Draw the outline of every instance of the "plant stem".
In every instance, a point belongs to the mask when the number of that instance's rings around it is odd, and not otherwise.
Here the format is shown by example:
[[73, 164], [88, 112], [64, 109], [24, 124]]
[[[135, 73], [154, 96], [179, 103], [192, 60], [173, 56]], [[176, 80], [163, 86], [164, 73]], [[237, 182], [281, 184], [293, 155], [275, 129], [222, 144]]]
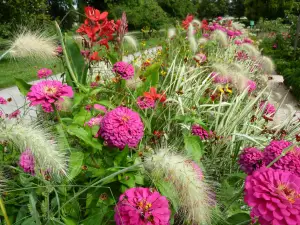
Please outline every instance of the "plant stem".
[[0, 208], [3, 214], [6, 224], [7, 225], [11, 225], [11, 224], [8, 217], [4, 203], [4, 202], [1, 196], [0, 197]]
[[223, 213], [227, 212], [230, 207], [240, 196], [243, 192], [244, 190], [244, 185], [243, 185], [239, 192], [234, 196], [232, 197], [230, 202], [227, 206], [223, 211]]
[[281, 154], [277, 157], [270, 163], [267, 165], [267, 168], [269, 168], [274, 164], [281, 158], [285, 156], [289, 151], [293, 150], [296, 145], [294, 143], [293, 145], [283, 150]]

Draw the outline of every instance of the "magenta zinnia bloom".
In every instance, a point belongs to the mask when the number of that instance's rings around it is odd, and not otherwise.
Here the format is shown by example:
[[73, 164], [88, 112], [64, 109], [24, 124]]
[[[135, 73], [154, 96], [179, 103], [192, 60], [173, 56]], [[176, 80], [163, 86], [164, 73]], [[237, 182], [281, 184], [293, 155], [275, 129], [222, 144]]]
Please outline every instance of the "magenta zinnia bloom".
[[103, 118], [102, 116], [96, 116], [98, 117], [94, 117], [89, 120], [89, 121], [84, 124], [85, 126], [88, 125], [89, 127], [98, 126], [99, 126]]
[[143, 136], [144, 132], [144, 126], [140, 117], [139, 114], [126, 107], [117, 107], [105, 115], [101, 122], [101, 127], [97, 133], [106, 141], [109, 146], [113, 146], [118, 148], [123, 149], [126, 145], [131, 148], [136, 147]]
[[262, 225], [295, 225], [300, 224], [300, 178], [297, 176], [287, 171], [277, 170], [270, 168], [261, 168], [246, 178], [245, 185], [245, 202], [252, 208], [251, 212], [251, 216], [258, 219], [258, 222]]
[[35, 164], [34, 157], [30, 150], [28, 149], [26, 149], [21, 155], [19, 160], [19, 164], [22, 169], [23, 169], [25, 173], [30, 173], [31, 175], [35, 175], [35, 169], [34, 171]]
[[199, 125], [194, 124], [193, 126], [192, 124], [192, 134], [200, 137], [200, 139], [204, 140], [209, 138], [209, 137], [212, 133], [210, 130], [209, 134], [204, 128]]
[[128, 189], [125, 193], [121, 195], [117, 204], [115, 208], [115, 221], [117, 225], [170, 225], [170, 221], [169, 223], [171, 212], [169, 208], [169, 203], [166, 197], [160, 195], [160, 193], [154, 190], [147, 188], [138, 187], [134, 188]]
[[251, 174], [256, 170], [263, 166], [263, 156], [264, 158], [263, 152], [258, 149], [253, 147], [248, 147], [250, 148], [245, 148], [239, 157], [239, 163], [241, 170], [248, 174]]
[[249, 80], [248, 79], [247, 84], [248, 92], [250, 93], [254, 91], [255, 91], [257, 86], [255, 81]]
[[274, 105], [269, 103], [265, 101], [262, 101], [259, 106], [260, 109], [265, 111], [263, 112], [265, 115], [269, 115], [273, 116], [275, 114], [276, 110], [275, 106]]
[[38, 70], [37, 75], [39, 79], [48, 77], [49, 76], [53, 74], [51, 73], [53, 73], [51, 69], [45, 68], [41, 68], [43, 69]]
[[21, 113], [21, 111], [19, 110], [15, 110], [15, 111], [8, 115], [9, 120], [10, 119], [17, 118]]
[[113, 67], [113, 72], [114, 72], [120, 76], [124, 79], [127, 80], [131, 79], [134, 75], [134, 67], [132, 65], [122, 61], [115, 63]]
[[248, 38], [244, 38], [243, 42], [246, 43], [252, 44], [253, 42], [254, 41]]
[[241, 45], [243, 42], [240, 40], [236, 40], [233, 42], [237, 45]]
[[72, 87], [69, 86], [65, 84], [62, 84], [62, 82], [55, 80], [44, 80], [46, 81], [41, 81], [35, 84], [31, 87], [29, 92], [27, 95], [27, 99], [31, 102], [30, 105], [32, 106], [41, 105], [44, 110], [47, 109], [52, 108], [52, 104], [59, 100], [64, 101], [63, 96], [72, 97], [73, 97], [73, 92]]
[[[300, 149], [299, 147], [295, 147], [283, 156], [276, 162], [272, 165], [272, 168], [277, 169], [279, 169], [289, 171], [296, 174], [296, 175], [300, 176]], [[292, 145], [292, 143], [284, 140], [274, 140], [270, 142], [270, 144], [265, 148], [264, 153], [264, 161], [265, 165], [267, 165], [271, 163], [275, 158], [281, 155], [282, 151]]]
[[137, 98], [137, 104], [141, 110], [142, 109], [155, 108], [155, 100], [151, 98], [141, 96]]
[[7, 101], [2, 97], [0, 97], [0, 104], [5, 105], [7, 104]]

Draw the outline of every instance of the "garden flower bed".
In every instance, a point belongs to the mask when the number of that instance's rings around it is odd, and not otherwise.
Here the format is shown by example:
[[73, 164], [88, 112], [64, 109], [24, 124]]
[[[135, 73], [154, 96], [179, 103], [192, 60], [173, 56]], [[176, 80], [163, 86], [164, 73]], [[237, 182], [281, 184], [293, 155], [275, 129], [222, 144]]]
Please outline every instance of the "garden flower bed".
[[[77, 31], [83, 37], [80, 43], [70, 36], [62, 34], [58, 24], [56, 26], [59, 39], [59, 46], [51, 57], [60, 57], [65, 68], [62, 81], [51, 79], [52, 70], [44, 67], [37, 71], [38, 82], [31, 85], [19, 79], [17, 85], [29, 103], [29, 107], [37, 107], [37, 120], [25, 122], [18, 110], [8, 115], [0, 110], [0, 163], [0, 224], [74, 224], [161, 225], [174, 224], [178, 225], [237, 224], [287, 225], [300, 223], [300, 176], [299, 122], [293, 122], [276, 125], [272, 123], [277, 110], [268, 100], [270, 94], [266, 84], [268, 75], [275, 69], [272, 60], [262, 55], [241, 24], [219, 18], [210, 23], [205, 20], [199, 21], [189, 14], [181, 24], [168, 30], [164, 44], [150, 55], [142, 52], [135, 57], [122, 60], [125, 54], [123, 46], [125, 40], [133, 40], [127, 33], [127, 21], [125, 12], [119, 21], [107, 20], [108, 13], [89, 7], [85, 7], [86, 19]], [[11, 104], [11, 99], [0, 98], [0, 105]]]

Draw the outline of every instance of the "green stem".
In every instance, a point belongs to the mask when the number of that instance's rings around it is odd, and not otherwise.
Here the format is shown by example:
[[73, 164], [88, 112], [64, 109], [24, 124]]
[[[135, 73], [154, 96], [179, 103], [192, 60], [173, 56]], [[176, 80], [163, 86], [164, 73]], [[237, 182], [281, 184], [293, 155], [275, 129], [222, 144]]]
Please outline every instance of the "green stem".
[[283, 150], [281, 154], [277, 157], [270, 163], [267, 165], [267, 168], [269, 168], [274, 164], [281, 158], [285, 156], [289, 151], [293, 150], [296, 145], [294, 143], [293, 145]]
[[244, 185], [243, 185], [239, 192], [234, 196], [233, 197], [229, 203], [223, 211], [223, 213], [227, 212], [232, 204], [237, 200], [238, 200], [241, 194], [243, 193], [244, 189]]
[[6, 224], [7, 225], [11, 225], [11, 224], [8, 217], [4, 203], [4, 202], [1, 196], [0, 197], [0, 208], [4, 217]]

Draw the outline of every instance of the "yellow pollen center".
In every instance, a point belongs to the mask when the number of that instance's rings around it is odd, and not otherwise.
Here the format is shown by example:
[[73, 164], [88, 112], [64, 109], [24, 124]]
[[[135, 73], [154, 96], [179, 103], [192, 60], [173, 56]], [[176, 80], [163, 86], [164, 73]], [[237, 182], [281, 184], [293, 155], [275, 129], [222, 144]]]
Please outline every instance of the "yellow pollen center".
[[300, 194], [295, 191], [295, 190], [290, 188], [283, 184], [280, 184], [278, 187], [278, 192], [284, 195], [288, 201], [292, 204], [296, 202], [295, 201], [299, 198], [300, 198]]
[[58, 90], [54, 87], [46, 87], [45, 86], [44, 91], [46, 94], [51, 94], [52, 95], [56, 93], [57, 91]]
[[147, 202], [145, 201], [147, 200], [143, 200], [137, 203], [137, 204], [139, 208], [140, 209], [144, 211], [145, 212], [149, 210], [152, 206], [152, 204]]
[[122, 120], [125, 122], [129, 121], [130, 117], [126, 115], [124, 115], [123, 117], [122, 115]]

